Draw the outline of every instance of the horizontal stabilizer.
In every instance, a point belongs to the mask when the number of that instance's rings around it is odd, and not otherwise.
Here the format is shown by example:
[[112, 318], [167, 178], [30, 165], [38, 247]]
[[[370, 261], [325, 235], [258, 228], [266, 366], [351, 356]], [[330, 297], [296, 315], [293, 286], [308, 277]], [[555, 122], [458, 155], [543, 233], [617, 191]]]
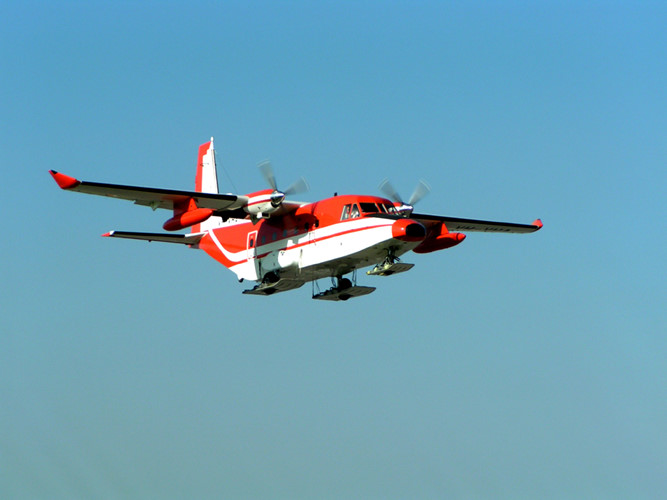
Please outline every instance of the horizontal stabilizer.
[[176, 243], [188, 245], [194, 245], [198, 243], [204, 235], [206, 233], [188, 234], [153, 233], [138, 232], [112, 231], [103, 235], [105, 237], [110, 237], [131, 239], [171, 243]]

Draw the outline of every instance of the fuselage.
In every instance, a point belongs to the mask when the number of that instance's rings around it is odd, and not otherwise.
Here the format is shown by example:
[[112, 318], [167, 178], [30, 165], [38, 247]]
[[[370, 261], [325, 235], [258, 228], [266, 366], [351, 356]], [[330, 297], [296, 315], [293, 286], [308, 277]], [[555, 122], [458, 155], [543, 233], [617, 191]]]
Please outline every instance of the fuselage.
[[303, 205], [290, 214], [259, 219], [254, 222], [248, 218], [220, 220], [219, 226], [209, 230], [199, 243], [200, 248], [235, 273], [239, 279], [261, 281], [270, 273], [280, 279], [304, 282], [331, 276], [341, 276], [357, 269], [378, 263], [389, 255], [397, 257], [413, 249], [425, 239], [426, 231], [420, 223], [397, 215], [393, 203], [386, 199], [372, 196], [342, 195]]

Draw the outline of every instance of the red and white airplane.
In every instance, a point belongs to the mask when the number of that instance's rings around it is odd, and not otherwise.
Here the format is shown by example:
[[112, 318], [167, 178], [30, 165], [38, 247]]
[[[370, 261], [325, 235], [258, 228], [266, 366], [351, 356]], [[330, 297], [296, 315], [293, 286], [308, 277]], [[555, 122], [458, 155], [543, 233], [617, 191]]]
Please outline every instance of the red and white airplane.
[[[308, 189], [303, 178], [284, 191], [278, 189], [270, 163], [260, 164], [260, 169], [271, 188], [244, 195], [219, 194], [213, 139], [199, 147], [194, 191], [183, 191], [81, 181], [56, 171], [50, 171], [57, 184], [65, 190], [129, 200], [136, 204], [173, 211], [173, 216], [165, 222], [163, 228], [168, 231], [192, 228], [189, 234], [155, 233], [112, 231], [103, 236], [183, 244], [193, 248], [201, 249], [236, 274], [240, 282], [247, 280], [258, 283], [244, 294], [267, 295], [301, 287], [304, 283], [324, 278], [332, 278], [332, 288], [320, 293], [313, 292], [313, 299], [344, 300], [372, 292], [376, 288], [356, 285], [356, 269], [373, 266], [366, 275], [385, 276], [409, 270], [414, 265], [401, 262], [399, 257], [408, 252], [427, 253], [452, 247], [462, 242], [466, 232], [531, 233], [543, 227], [539, 218], [531, 224], [522, 224], [476, 220], [414, 213], [413, 205], [430, 190], [425, 183], [420, 183], [409, 201], [405, 203], [386, 180], [380, 187], [389, 198], [364, 195], [341, 195], [310, 203], [290, 201], [287, 196]], [[351, 279], [343, 278], [351, 272]]]

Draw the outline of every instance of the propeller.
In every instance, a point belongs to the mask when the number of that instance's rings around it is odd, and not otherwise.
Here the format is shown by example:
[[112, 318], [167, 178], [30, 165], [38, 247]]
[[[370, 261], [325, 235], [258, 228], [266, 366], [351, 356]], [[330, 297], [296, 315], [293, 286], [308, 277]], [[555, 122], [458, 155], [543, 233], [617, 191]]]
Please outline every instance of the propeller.
[[430, 192], [431, 188], [424, 180], [420, 180], [407, 203], [405, 203], [399, 193], [395, 189], [389, 180], [385, 179], [379, 186], [380, 190], [390, 199], [396, 203], [400, 203], [401, 206], [396, 209], [400, 212], [411, 212], [416, 204]]
[[265, 161], [258, 164], [260, 172], [270, 187], [274, 191], [270, 198], [273, 206], [277, 207], [284, 201], [285, 197], [294, 194], [305, 192], [309, 190], [309, 186], [303, 177], [300, 178], [283, 191], [279, 190], [272, 165], [269, 161]]

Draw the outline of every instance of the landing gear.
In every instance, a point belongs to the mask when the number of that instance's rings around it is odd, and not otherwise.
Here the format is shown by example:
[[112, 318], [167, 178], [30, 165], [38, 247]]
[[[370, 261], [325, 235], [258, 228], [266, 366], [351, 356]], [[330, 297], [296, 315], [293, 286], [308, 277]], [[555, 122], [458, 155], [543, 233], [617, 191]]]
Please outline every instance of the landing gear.
[[353, 283], [349, 279], [341, 277], [337, 277], [337, 284], [336, 288], [340, 290], [343, 290], [351, 287]]
[[[376, 287], [371, 287], [357, 286], [349, 279], [340, 275], [335, 278], [335, 282], [331, 288], [323, 292], [313, 295], [313, 299], [337, 301], [345, 301], [352, 297], [356, 297], [368, 294], [374, 291]], [[332, 277], [332, 282], [334, 281]]]
[[367, 271], [367, 275], [387, 276], [398, 273], [407, 271], [414, 267], [414, 264], [401, 263], [399, 258], [395, 256], [393, 250], [389, 250], [387, 256], [383, 262], [378, 264], [371, 270]]
[[267, 296], [275, 293], [289, 290], [301, 287], [305, 283], [301, 281], [285, 279], [281, 279], [279, 275], [275, 272], [272, 271], [265, 274], [260, 284], [251, 289], [242, 291], [244, 294], [261, 295]]

